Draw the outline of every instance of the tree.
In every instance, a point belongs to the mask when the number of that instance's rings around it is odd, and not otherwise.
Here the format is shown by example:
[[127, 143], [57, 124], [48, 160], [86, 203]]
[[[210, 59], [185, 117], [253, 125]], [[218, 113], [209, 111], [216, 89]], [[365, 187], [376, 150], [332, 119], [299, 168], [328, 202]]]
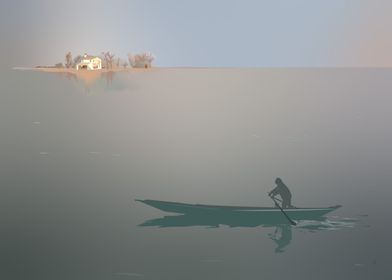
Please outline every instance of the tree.
[[108, 64], [107, 58], [104, 51], [103, 53], [102, 51], [101, 55], [101, 59], [103, 63], [103, 68], [108, 68], [109, 65]]
[[82, 57], [83, 56], [79, 55], [75, 57], [73, 61], [73, 67], [76, 67], [77, 64], [81, 62], [82, 58]]
[[135, 61], [135, 56], [131, 53], [129, 53], [128, 56], [129, 64], [133, 67], [135, 67], [136, 62]]
[[141, 68], [150, 68], [154, 59], [154, 57], [151, 53], [147, 52], [144, 52], [144, 53], [133, 55], [134, 54], [129, 54], [128, 57], [129, 62], [132, 67]]
[[113, 67], [113, 63], [115, 55], [110, 53], [109, 51], [107, 52], [102, 52], [103, 59], [106, 66], [106, 68], [112, 69]]
[[73, 59], [72, 61], [72, 56], [71, 52], [67, 52], [69, 53], [66, 53], [65, 59], [66, 63], [65, 64], [66, 68], [70, 68], [72, 65]]

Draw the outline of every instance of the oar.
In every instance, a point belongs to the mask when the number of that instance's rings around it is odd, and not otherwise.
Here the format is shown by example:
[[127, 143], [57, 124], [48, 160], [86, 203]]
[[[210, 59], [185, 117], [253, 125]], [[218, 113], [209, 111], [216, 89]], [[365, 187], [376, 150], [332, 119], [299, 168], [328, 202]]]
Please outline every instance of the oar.
[[[274, 199], [282, 203], [283, 201], [282, 200], [275, 197], [274, 198]], [[291, 204], [290, 208], [299, 208], [297, 207], [296, 207], [292, 205]]]
[[297, 223], [292, 220], [282, 208], [276, 201], [275, 198], [271, 197], [271, 198], [274, 202], [275, 204], [281, 211], [287, 219], [292, 225], [296, 225]]
[[280, 199], [275, 197], [273, 199], [280, 202], [284, 202]]

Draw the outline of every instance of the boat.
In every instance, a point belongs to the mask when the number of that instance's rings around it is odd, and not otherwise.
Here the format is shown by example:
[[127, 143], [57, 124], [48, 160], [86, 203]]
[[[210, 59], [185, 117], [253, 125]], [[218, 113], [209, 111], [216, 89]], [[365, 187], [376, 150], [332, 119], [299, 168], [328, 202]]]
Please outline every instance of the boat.
[[[137, 199], [135, 200], [165, 212], [181, 214], [194, 217], [196, 216], [201, 217], [206, 217], [224, 219], [228, 218], [237, 220], [241, 220], [242, 218], [263, 221], [266, 223], [272, 223], [287, 222], [287, 218], [283, 215], [282, 210], [276, 207], [232, 206], [207, 205], [205, 204], [193, 204], [155, 200], [143, 200]], [[291, 219], [298, 220], [318, 220], [323, 219], [323, 216], [341, 207], [339, 204], [335, 206], [327, 207], [318, 207], [300, 208], [296, 207], [283, 209], [284, 211]]]

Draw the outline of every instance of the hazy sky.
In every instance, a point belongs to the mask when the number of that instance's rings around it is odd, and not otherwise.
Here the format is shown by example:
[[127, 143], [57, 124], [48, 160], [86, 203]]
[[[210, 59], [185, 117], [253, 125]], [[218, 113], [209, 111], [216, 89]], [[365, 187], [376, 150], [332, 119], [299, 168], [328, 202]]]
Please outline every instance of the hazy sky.
[[228, 66], [248, 66], [253, 67], [276, 66], [333, 66], [392, 66], [392, 20], [389, 15], [392, 8], [392, 2], [387, 0], [372, 1], [358, 0], [297, 0], [293, 1], [281, 0], [245, 0], [241, 1], [205, 0], [192, 1], [170, 0], [40, 0], [25, 1], [19, 0], [2, 0], [0, 5], [2, 42], [2, 57], [6, 53], [7, 65], [20, 65], [52, 64], [63, 60], [64, 53], [70, 49], [74, 54], [88, 52], [96, 55], [105, 50], [110, 50], [124, 59], [129, 51], [137, 52], [147, 50], [153, 52], [157, 58], [156, 65], [163, 66], [207, 66], [211, 67]]

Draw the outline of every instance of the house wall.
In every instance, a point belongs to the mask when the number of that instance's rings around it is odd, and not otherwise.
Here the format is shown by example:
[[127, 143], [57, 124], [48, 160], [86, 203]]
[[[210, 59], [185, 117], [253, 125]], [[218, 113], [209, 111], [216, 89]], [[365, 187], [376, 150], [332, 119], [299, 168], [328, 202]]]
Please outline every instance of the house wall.
[[91, 60], [91, 62], [93, 69], [102, 69], [102, 64], [101, 59], [97, 58], [95, 58]]
[[87, 66], [87, 70], [95, 70], [102, 69], [102, 63], [100, 58], [94, 58], [92, 59], [82, 59], [80, 63], [76, 65], [77, 70], [81, 69], [82, 67], [82, 66], [86, 65]]

